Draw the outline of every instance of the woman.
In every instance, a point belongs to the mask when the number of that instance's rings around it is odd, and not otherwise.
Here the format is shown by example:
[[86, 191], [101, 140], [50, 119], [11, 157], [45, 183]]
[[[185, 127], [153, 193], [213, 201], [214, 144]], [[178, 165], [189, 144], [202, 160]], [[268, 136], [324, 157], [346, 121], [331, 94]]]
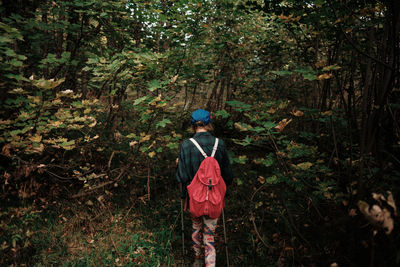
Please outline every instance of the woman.
[[[196, 218], [192, 216], [192, 224], [193, 230], [192, 234], [193, 248], [195, 255], [195, 261], [193, 266], [202, 266], [205, 261], [206, 267], [214, 267], [216, 263], [216, 253], [214, 243], [214, 237], [218, 219], [212, 219], [207, 216], [203, 216]], [[177, 173], [176, 175], [178, 182], [182, 183], [182, 198], [187, 200], [188, 196], [187, 191], [187, 187], [193, 179], [204, 157], [195, 145], [188, 139], [183, 141], [180, 150]], [[213, 130], [211, 123], [212, 119], [210, 113], [202, 109], [198, 109], [192, 113], [191, 120], [192, 127], [195, 133], [194, 138], [207, 155], [211, 155], [216, 138], [209, 133]], [[215, 158], [218, 162], [221, 171], [221, 175], [224, 180], [226, 185], [230, 185], [233, 177], [232, 171], [224, 142], [219, 138], [217, 150], [215, 154]], [[204, 247], [204, 260], [202, 258], [202, 244]], [[200, 239], [203, 235], [203, 241]]]

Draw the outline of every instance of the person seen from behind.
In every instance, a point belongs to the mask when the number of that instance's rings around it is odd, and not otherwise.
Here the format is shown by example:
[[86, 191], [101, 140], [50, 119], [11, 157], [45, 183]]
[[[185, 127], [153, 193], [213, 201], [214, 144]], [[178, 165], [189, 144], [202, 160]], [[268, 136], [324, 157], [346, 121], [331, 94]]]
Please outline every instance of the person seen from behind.
[[[192, 128], [195, 133], [193, 137], [194, 141], [189, 139], [184, 140], [180, 148], [176, 178], [182, 185], [182, 193], [181, 197], [185, 200], [185, 207], [188, 202], [189, 196], [187, 187], [190, 185], [198, 170], [203, 160], [207, 157], [214, 156], [219, 166], [221, 175], [227, 187], [232, 181], [233, 175], [224, 141], [220, 139], [217, 140], [210, 132], [214, 129], [211, 124], [212, 120], [210, 113], [202, 108], [192, 112], [191, 121]], [[205, 263], [205, 267], [214, 267], [216, 264], [216, 252], [214, 244], [214, 237], [217, 224], [218, 218], [211, 218], [206, 215], [196, 217], [191, 214], [192, 224], [192, 234], [193, 248], [195, 256], [195, 260], [193, 266], [197, 267], [201, 266]], [[204, 247], [204, 257], [203, 252], [202, 247]], [[208, 190], [207, 192], [207, 201], [208, 199]], [[200, 148], [195, 144], [196, 142]]]

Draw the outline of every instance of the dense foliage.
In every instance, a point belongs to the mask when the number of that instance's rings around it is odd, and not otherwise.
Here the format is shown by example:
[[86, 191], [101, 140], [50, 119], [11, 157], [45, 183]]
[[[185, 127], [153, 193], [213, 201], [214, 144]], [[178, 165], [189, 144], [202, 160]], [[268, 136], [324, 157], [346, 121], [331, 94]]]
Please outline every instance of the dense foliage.
[[95, 265], [178, 265], [184, 257], [179, 252], [177, 217], [179, 210], [174, 170], [180, 142], [192, 134], [188, 126], [189, 114], [196, 108], [207, 108], [214, 113], [214, 134], [226, 140], [235, 172], [235, 183], [229, 190], [226, 210], [231, 264], [239, 266], [328, 266], [335, 263], [347, 266], [392, 266], [400, 264], [399, 235], [394, 220], [398, 220], [395, 202], [400, 196], [400, 89], [399, 65], [400, 3], [396, 1], [347, 1], [329, 0], [301, 1], [187, 0], [183, 1], [95, 0], [46, 1], [17, 0], [0, 2], [0, 105], [0, 185], [0, 265], [57, 265], [61, 263]]

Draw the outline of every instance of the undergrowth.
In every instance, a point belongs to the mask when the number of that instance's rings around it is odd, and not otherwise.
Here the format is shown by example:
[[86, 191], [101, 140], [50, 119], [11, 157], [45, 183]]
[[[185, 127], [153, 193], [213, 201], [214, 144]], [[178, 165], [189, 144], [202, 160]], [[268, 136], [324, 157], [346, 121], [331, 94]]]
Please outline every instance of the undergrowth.
[[[175, 225], [177, 221], [178, 211], [163, 219], [164, 214], [159, 214], [150, 208], [151, 204], [142, 202], [138, 200], [121, 203], [105, 202], [88, 200], [84, 202], [68, 200], [40, 205], [36, 203], [25, 203], [23, 207], [15, 207], [1, 212], [0, 238], [1, 246], [0, 266], [7, 266], [138, 266], [174, 266], [175, 257], [171, 250], [171, 244], [174, 240]], [[8, 214], [14, 214], [9, 219]]]

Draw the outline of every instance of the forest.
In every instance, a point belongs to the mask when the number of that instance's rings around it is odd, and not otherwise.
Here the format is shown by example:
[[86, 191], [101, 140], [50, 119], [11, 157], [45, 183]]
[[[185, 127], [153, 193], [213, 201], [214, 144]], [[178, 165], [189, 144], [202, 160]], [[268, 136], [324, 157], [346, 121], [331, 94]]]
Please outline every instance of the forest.
[[193, 258], [190, 239], [191, 223], [189, 213], [181, 211], [180, 185], [176, 178], [176, 161], [182, 141], [194, 135], [190, 125], [191, 112], [200, 108], [210, 111], [213, 118], [213, 135], [225, 141], [234, 176], [225, 199], [225, 233], [220, 219], [216, 234], [217, 266], [400, 266], [400, 238], [397, 208], [400, 190], [400, 1], [390, 0], [251, 0], [1, 0], [0, 8], [0, 266], [189, 266]]

